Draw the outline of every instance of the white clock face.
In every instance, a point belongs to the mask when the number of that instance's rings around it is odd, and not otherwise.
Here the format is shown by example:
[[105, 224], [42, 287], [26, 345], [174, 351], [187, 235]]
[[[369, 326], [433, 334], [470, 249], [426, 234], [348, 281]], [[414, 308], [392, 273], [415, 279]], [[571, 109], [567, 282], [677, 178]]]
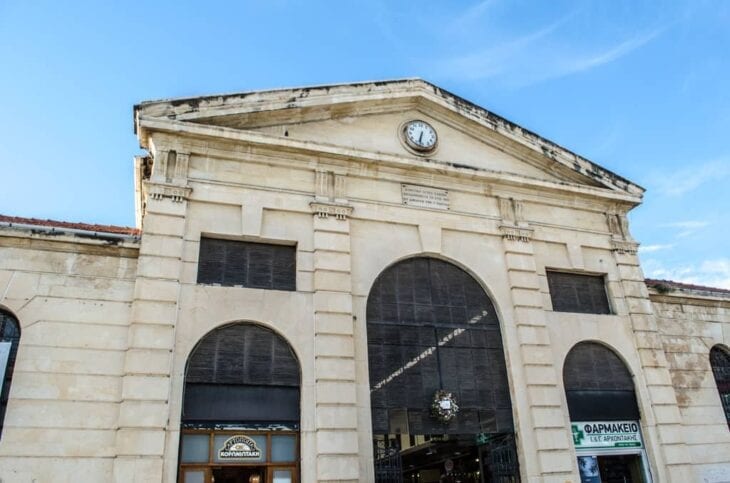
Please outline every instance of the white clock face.
[[417, 150], [422, 151], [429, 151], [436, 147], [437, 137], [434, 128], [424, 121], [416, 120], [408, 123], [406, 125], [404, 133], [408, 145]]

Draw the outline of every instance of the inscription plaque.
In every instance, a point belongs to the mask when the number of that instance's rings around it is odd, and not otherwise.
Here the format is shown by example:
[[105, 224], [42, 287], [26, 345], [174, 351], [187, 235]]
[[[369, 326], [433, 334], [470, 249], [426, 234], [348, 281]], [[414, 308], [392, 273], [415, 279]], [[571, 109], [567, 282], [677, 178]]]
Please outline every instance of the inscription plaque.
[[434, 188], [423, 186], [407, 184], [402, 184], [402, 203], [406, 205], [427, 208], [447, 210], [449, 207], [448, 190]]

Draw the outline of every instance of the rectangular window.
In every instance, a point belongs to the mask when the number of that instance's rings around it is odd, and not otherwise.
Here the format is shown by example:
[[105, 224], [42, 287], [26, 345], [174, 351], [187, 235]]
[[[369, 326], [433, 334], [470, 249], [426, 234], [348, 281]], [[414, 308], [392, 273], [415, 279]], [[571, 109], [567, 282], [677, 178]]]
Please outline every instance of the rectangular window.
[[550, 294], [554, 311], [565, 312], [601, 314], [610, 314], [611, 312], [606, 291], [604, 277], [600, 275], [590, 275], [551, 271], [547, 271], [547, 277]]
[[197, 283], [206, 284], [218, 284], [224, 286], [241, 286], [251, 288], [257, 288], [296, 291], [296, 247], [290, 246], [219, 239], [201, 237]]

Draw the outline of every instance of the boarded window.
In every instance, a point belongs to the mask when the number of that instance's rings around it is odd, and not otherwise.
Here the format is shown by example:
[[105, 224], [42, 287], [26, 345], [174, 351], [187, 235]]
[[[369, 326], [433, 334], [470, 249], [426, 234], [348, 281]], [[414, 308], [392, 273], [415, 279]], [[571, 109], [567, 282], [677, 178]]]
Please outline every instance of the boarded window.
[[601, 314], [611, 314], [606, 291], [604, 277], [599, 275], [592, 275], [547, 271], [547, 277], [551, 299], [554, 311], [565, 312]]
[[[456, 266], [440, 260], [420, 257], [403, 261], [385, 270], [374, 283], [367, 302], [367, 327], [373, 433], [379, 434], [407, 433], [414, 434], [465, 434], [513, 432], [511, 401], [499, 323], [494, 306], [480, 285], [468, 274]], [[460, 408], [459, 415], [446, 426], [431, 416], [431, 406], [435, 392], [440, 389], [452, 392]]]
[[201, 237], [197, 283], [280, 290], [296, 290], [296, 250], [295, 246], [289, 246], [209, 238]]
[[600, 344], [592, 342], [582, 342], [573, 347], [566, 358], [563, 373], [564, 383], [571, 421], [616, 420], [639, 420], [639, 414], [632, 376], [620, 358], [610, 349]]
[[726, 419], [730, 426], [730, 352], [720, 346], [714, 346], [710, 352], [710, 362], [725, 414]]
[[17, 320], [8, 313], [0, 311], [0, 372], [4, 375], [1, 381], [0, 400], [0, 435], [4, 424], [4, 419], [9, 397], [13, 373], [20, 337], [20, 328]]
[[215, 330], [203, 338], [195, 348], [188, 359], [185, 382], [185, 393], [182, 419], [185, 424], [210, 422], [223, 423], [295, 423], [299, 421], [299, 396], [300, 374], [298, 362], [291, 348], [285, 340], [271, 330], [252, 324], [232, 324]]

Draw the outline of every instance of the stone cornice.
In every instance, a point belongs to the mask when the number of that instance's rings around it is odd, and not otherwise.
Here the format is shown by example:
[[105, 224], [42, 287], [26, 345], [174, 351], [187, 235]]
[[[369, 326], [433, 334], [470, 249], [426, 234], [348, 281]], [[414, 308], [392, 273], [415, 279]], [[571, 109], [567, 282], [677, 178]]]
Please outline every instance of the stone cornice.
[[649, 297], [652, 302], [659, 303], [666, 303], [692, 305], [715, 307], [720, 307], [730, 309], [730, 295], [720, 295], [696, 294], [679, 291], [664, 293], [660, 293], [657, 289], [649, 287]]
[[139, 238], [130, 238], [126, 240], [112, 240], [78, 235], [73, 233], [32, 231], [13, 227], [0, 227], [0, 247], [10, 247], [22, 249], [37, 250], [103, 256], [111, 256], [125, 258], [137, 258], [139, 254]]
[[278, 151], [298, 153], [323, 157], [330, 156], [336, 159], [361, 162], [374, 163], [413, 170], [420, 170], [431, 173], [435, 171], [457, 177], [464, 177], [481, 179], [487, 182], [569, 193], [615, 201], [636, 205], [641, 202], [641, 195], [634, 195], [605, 188], [592, 187], [565, 182], [555, 182], [508, 173], [477, 168], [466, 167], [437, 161], [417, 159], [391, 154], [377, 153], [310, 141], [302, 141], [254, 132], [217, 126], [211, 126], [179, 121], [140, 117], [137, 124], [146, 131], [157, 131], [203, 138], [213, 138], [272, 148]]
[[308, 115], [337, 106], [340, 110], [346, 106], [355, 114], [370, 109], [388, 109], [388, 105], [394, 103], [414, 102], [420, 105], [430, 104], [463, 120], [462, 125], [470, 122], [480, 126], [487, 133], [495, 133], [516, 146], [521, 146], [545, 158], [548, 165], [552, 163], [580, 174], [610, 189], [621, 191], [640, 198], [644, 191], [641, 187], [580, 156], [477, 105], [421, 79], [411, 78], [376, 82], [368, 82], [274, 90], [145, 102], [135, 106], [135, 129], [144, 145], [142, 119], [174, 119], [201, 122], [206, 119], [248, 115], [254, 115], [260, 118], [284, 113], [284, 120], [296, 119], [300, 122], [309, 122]]

